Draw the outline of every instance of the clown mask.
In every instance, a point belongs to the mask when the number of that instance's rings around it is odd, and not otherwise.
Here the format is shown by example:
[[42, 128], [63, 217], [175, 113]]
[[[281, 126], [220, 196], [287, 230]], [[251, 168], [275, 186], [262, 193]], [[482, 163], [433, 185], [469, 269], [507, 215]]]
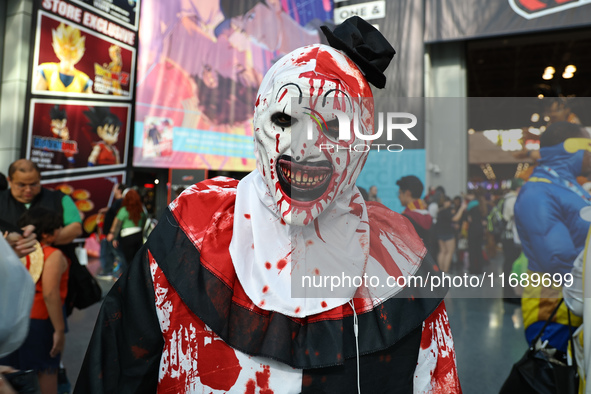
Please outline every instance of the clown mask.
[[265, 182], [275, 205], [270, 208], [288, 224], [302, 226], [312, 222], [336, 200], [349, 197], [365, 161], [371, 142], [359, 137], [373, 133], [373, 96], [368, 83], [356, 65], [340, 51], [324, 45], [314, 45], [298, 49], [287, 55], [274, 65], [266, 75], [258, 92], [254, 120], [256, 145], [257, 167]]

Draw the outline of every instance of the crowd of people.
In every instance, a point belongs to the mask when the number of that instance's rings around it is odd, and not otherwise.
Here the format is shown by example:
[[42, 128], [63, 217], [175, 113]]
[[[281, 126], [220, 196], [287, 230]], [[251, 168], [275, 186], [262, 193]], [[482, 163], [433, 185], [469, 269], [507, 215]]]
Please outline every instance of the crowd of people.
[[[66, 344], [67, 317], [72, 311], [66, 298], [69, 293], [69, 272], [72, 264], [78, 264], [74, 241], [82, 235], [82, 221], [81, 214], [71, 197], [60, 191], [41, 187], [41, 172], [35, 163], [25, 159], [20, 159], [11, 164], [8, 170], [8, 177], [1, 176], [0, 205], [3, 257], [1, 269], [8, 270], [2, 279], [11, 279], [2, 284], [2, 296], [0, 334], [0, 374], [22, 371], [35, 371], [36, 381], [29, 379], [44, 394], [58, 392], [58, 372], [62, 372], [61, 392], [70, 390], [61, 362], [61, 355]], [[146, 219], [146, 213], [138, 191], [118, 183], [114, 188], [115, 198], [110, 206], [101, 210], [110, 222], [107, 236], [103, 236], [101, 259], [102, 275], [111, 274], [114, 266], [119, 266], [119, 273], [125, 269], [125, 262], [130, 261], [143, 244], [143, 225]], [[13, 329], [24, 338], [17, 342], [5, 340], [3, 336], [14, 335]], [[6, 382], [0, 378], [0, 393], [10, 392]], [[20, 302], [9, 305], [6, 301], [15, 299]], [[22, 278], [22, 273], [28, 271], [28, 277]], [[102, 234], [101, 225], [96, 230]]]
[[[551, 124], [540, 138], [540, 161], [527, 183], [515, 178], [499, 193], [476, 189], [451, 198], [442, 185], [428, 190], [415, 174], [395, 180], [403, 212], [395, 213], [382, 204], [375, 184], [366, 193], [355, 186], [368, 152], [334, 150], [325, 153], [314, 148], [330, 137], [331, 130], [321, 127], [308, 130], [316, 141], [307, 144], [291, 115], [285, 112], [281, 99], [302, 98], [302, 91], [310, 92], [306, 100], [316, 104], [323, 93], [301, 87], [319, 87], [355, 98], [371, 96], [370, 83], [379, 88], [385, 86], [384, 72], [395, 52], [385, 38], [369, 24], [356, 16], [333, 30], [323, 30], [332, 46], [314, 45], [300, 48], [275, 63], [261, 83], [254, 117], [257, 169], [240, 181], [218, 177], [193, 185], [175, 199], [145, 245], [143, 231], [147, 216], [138, 191], [115, 184], [112, 204], [100, 210], [104, 217], [99, 227], [101, 276], [117, 279], [103, 303], [74, 392], [192, 392], [196, 391], [259, 392], [432, 392], [461, 393], [452, 334], [442, 292], [425, 296], [418, 290], [404, 287], [382, 290], [370, 283], [333, 289], [303, 288], [303, 296], [294, 296], [292, 276], [346, 273], [361, 277], [368, 272], [406, 277], [427, 277], [442, 273], [481, 275], [501, 246], [504, 273], [573, 274], [574, 262], [582, 257], [590, 224], [580, 212], [591, 204], [591, 196], [577, 181], [577, 175], [591, 176], [590, 135], [578, 125], [561, 121]], [[71, 268], [78, 264], [73, 241], [82, 234], [82, 218], [72, 199], [61, 192], [42, 187], [40, 170], [32, 161], [21, 159], [9, 165], [6, 190], [0, 191], [0, 255], [0, 329], [0, 394], [16, 392], [5, 379], [18, 370], [27, 372], [31, 386], [44, 394], [57, 394], [60, 359], [67, 342]], [[567, 363], [567, 343], [581, 322], [573, 306], [582, 294], [571, 289], [570, 302], [561, 303], [563, 288], [527, 282], [521, 300], [516, 288], [508, 287], [502, 297], [522, 305], [525, 333], [530, 345], [539, 338], [559, 362]], [[374, 108], [361, 100], [356, 102], [347, 110], [363, 118], [361, 134], [370, 134]], [[6, 290], [18, 303], [7, 303]], [[363, 38], [363, 52], [354, 46]], [[353, 143], [361, 141], [356, 131]], [[528, 260], [525, 268], [516, 262]]]
[[[425, 189], [420, 179], [412, 174], [397, 180], [398, 198], [403, 208], [401, 215], [406, 218], [437, 263], [439, 270], [446, 273], [479, 275], [497, 252], [502, 251], [503, 264], [498, 269], [507, 273], [571, 273], [574, 261], [579, 258], [578, 277], [582, 276], [581, 261], [589, 224], [578, 212], [590, 204], [591, 197], [577, 180], [578, 176], [591, 174], [591, 151], [586, 151], [587, 135], [579, 126], [564, 122], [558, 122], [547, 129], [541, 140], [540, 163], [527, 182], [520, 178], [510, 180], [502, 190], [475, 189], [451, 198], [442, 186]], [[40, 171], [33, 162], [21, 159], [9, 166], [6, 190], [0, 192], [0, 208], [3, 213], [0, 223], [4, 236], [0, 248], [8, 248], [7, 256], [14, 256], [12, 272], [29, 273], [18, 282], [18, 293], [30, 292], [29, 296], [20, 297], [19, 310], [5, 306], [3, 312], [11, 308], [14, 316], [9, 329], [0, 325], [0, 335], [8, 329], [27, 334], [25, 338], [0, 342], [0, 376], [19, 370], [35, 370], [41, 393], [57, 393], [60, 356], [66, 344], [68, 273], [74, 257], [73, 240], [81, 235], [81, 217], [71, 198], [60, 192], [42, 187]], [[99, 212], [105, 216], [96, 230], [100, 240], [100, 277], [117, 278], [130, 269], [129, 264], [143, 244], [143, 226], [147, 217], [139, 192], [120, 183], [113, 187], [113, 201]], [[553, 288], [552, 293], [530, 283], [526, 288], [506, 286], [503, 291], [504, 301], [522, 304], [526, 338], [530, 342], [536, 338], [550, 313], [557, 307], [556, 317], [542, 332], [542, 341], [556, 350], [557, 357], [566, 360], [566, 349], [571, 333], [581, 325], [581, 308], [576, 308], [576, 302], [582, 303], [582, 290], [568, 288], [569, 301], [560, 304], [562, 288]], [[368, 193], [359, 188], [364, 200], [381, 205], [377, 186], [372, 185]], [[0, 378], [0, 393], [9, 392], [5, 381]], [[15, 282], [1, 282], [5, 289], [14, 288]], [[23, 310], [30, 310], [27, 323], [23, 323]], [[0, 270], [8, 269], [11, 259], [7, 258]], [[25, 257], [26, 264], [21, 263], [16, 257]]]

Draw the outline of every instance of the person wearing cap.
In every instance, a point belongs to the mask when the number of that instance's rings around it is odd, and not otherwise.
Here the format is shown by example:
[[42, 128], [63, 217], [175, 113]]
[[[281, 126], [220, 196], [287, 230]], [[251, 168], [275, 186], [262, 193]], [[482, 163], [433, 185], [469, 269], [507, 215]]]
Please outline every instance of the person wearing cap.
[[[76, 386], [75, 393], [142, 392], [319, 393], [373, 392], [460, 393], [453, 341], [443, 299], [445, 289], [384, 285], [389, 278], [406, 280], [410, 274], [422, 278], [437, 275], [434, 262], [408, 220], [377, 202], [365, 202], [355, 185], [368, 153], [350, 149], [319, 150], [319, 145], [337, 141], [335, 109], [359, 118], [360, 133], [373, 134], [373, 96], [369, 82], [381, 89], [385, 84], [384, 72], [395, 51], [377, 30], [357, 16], [326, 33], [332, 46], [317, 44], [294, 50], [274, 64], [263, 79], [255, 105], [254, 124], [257, 168], [240, 181], [223, 177], [206, 180], [186, 189], [171, 205], [126, 273], [114, 286], [104, 302]], [[334, 283], [335, 278], [361, 278], [365, 275], [376, 279], [367, 283]], [[307, 131], [310, 111], [326, 120]], [[325, 277], [333, 281], [332, 286], [310, 285]], [[341, 146], [364, 142], [356, 135]]]
[[[591, 195], [577, 183], [576, 177], [580, 175], [586, 176], [591, 175], [591, 140], [587, 131], [579, 125], [567, 122], [556, 122], [549, 125], [540, 138], [540, 161], [527, 182], [522, 186], [516, 201], [514, 211], [515, 223], [524, 253], [528, 260], [528, 274], [530, 278], [535, 274], [539, 277], [565, 278], [565, 275], [570, 274], [575, 260], [584, 248], [590, 224], [580, 216], [581, 209], [591, 205]], [[530, 344], [540, 331], [562, 297], [562, 286], [545, 286], [539, 282], [537, 286], [530, 280], [522, 294], [522, 309], [526, 338]], [[542, 342], [547, 342], [547, 347], [557, 349], [563, 356], [566, 352], [571, 330], [581, 324], [581, 320], [575, 315], [570, 316], [570, 325], [566, 306], [562, 304], [558, 310], [555, 319], [547, 325], [541, 338]]]
[[[522, 178], [516, 178], [511, 181], [511, 186], [510, 191], [505, 194], [504, 199], [502, 213], [503, 218], [506, 224], [504, 233], [501, 236], [501, 240], [504, 260], [503, 267], [503, 272], [508, 276], [512, 271], [513, 264], [521, 253], [521, 246], [517, 241], [519, 240], [517, 231], [515, 227], [515, 217], [514, 219], [515, 204], [519, 192], [524, 182]], [[503, 289], [505, 300], [512, 302], [516, 295], [512, 286], [508, 286]]]

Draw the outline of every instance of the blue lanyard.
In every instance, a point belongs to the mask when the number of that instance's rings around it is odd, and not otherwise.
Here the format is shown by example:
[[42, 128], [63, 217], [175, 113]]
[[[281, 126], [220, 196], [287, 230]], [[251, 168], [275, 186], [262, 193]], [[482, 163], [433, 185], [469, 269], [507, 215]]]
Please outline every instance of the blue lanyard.
[[578, 195], [585, 200], [587, 204], [591, 205], [591, 201], [589, 199], [578, 186], [567, 180], [560, 177], [556, 171], [545, 165], [541, 165], [540, 168], [545, 171], [559, 182], [564, 186]]

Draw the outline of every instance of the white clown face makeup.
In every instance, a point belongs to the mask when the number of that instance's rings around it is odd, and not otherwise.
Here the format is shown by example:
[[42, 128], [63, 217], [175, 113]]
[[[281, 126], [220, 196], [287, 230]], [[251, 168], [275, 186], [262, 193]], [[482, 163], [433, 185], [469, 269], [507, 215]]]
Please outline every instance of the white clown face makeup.
[[[371, 142], [360, 139], [353, 130], [354, 124], [353, 119], [358, 118], [358, 132], [365, 135], [373, 134], [373, 97], [369, 85], [355, 64], [341, 52], [325, 45], [314, 45], [295, 50], [278, 61], [267, 73], [258, 92], [254, 120], [256, 145], [257, 167], [266, 184], [275, 204], [272, 208], [286, 223], [293, 225], [307, 225], [317, 218], [331, 203], [342, 198], [348, 199], [344, 203], [349, 204], [350, 193], [367, 157], [367, 147]], [[347, 140], [339, 140], [339, 122], [334, 110], [344, 112], [349, 118], [350, 136]]]

